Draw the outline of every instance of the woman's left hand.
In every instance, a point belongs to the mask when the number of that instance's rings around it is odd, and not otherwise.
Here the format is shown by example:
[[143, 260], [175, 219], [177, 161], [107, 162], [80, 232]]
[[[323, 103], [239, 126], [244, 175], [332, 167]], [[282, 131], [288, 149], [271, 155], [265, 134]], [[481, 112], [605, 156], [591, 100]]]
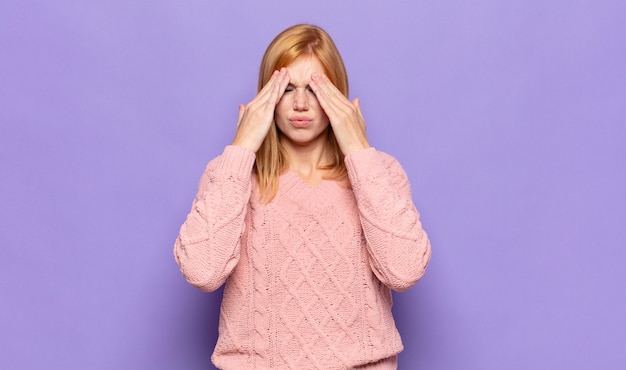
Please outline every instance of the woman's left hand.
[[327, 76], [323, 75], [313, 74], [311, 78], [310, 86], [315, 94], [322, 108], [328, 117], [339, 146], [344, 156], [352, 152], [370, 147], [366, 135], [365, 123], [360, 106], [359, 99], [355, 99], [351, 102], [334, 86]]

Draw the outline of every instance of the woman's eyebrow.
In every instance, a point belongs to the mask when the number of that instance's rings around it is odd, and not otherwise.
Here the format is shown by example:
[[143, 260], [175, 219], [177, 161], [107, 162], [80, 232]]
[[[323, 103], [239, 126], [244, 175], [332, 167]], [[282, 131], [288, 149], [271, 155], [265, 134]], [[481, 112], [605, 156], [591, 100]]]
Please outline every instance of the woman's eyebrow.
[[297, 85], [299, 85], [305, 88], [309, 88], [310, 86], [311, 85], [307, 83], [306, 85], [299, 84], [297, 83], [289, 82], [287, 86], [294, 87], [300, 87]]

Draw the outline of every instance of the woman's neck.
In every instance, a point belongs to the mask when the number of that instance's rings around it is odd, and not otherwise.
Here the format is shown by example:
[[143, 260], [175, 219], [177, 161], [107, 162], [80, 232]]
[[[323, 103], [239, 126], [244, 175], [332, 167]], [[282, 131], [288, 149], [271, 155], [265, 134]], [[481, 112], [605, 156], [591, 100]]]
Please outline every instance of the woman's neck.
[[320, 183], [326, 170], [319, 167], [328, 164], [332, 161], [326, 149], [326, 144], [325, 142], [320, 145], [296, 146], [290, 144], [292, 143], [284, 143], [284, 148], [286, 149], [288, 156], [288, 168], [300, 176], [305, 181], [313, 185], [316, 185]]

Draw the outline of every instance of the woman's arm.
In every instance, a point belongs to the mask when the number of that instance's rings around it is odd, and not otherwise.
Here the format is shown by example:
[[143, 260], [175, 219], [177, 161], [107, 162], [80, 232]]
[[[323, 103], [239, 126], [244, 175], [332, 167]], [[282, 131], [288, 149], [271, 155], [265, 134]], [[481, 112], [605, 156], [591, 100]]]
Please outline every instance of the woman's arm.
[[197, 195], [193, 203], [191, 211], [181, 229], [175, 244], [174, 253], [183, 274], [189, 283], [205, 291], [213, 291], [223, 284], [238, 262], [240, 255], [240, 239], [244, 229], [244, 220], [251, 193], [251, 175], [256, 153], [273, 122], [275, 108], [289, 82], [289, 77], [286, 68], [274, 72], [268, 82], [248, 105], [240, 105], [235, 137], [231, 146], [226, 147], [222, 155], [210, 162], [202, 177]]
[[244, 220], [251, 193], [251, 175], [255, 157], [252, 151], [242, 147], [228, 146], [220, 156], [210, 162], [202, 176], [197, 194], [193, 202], [191, 210], [182, 226], [174, 248], [174, 255], [183, 275], [189, 283], [204, 291], [213, 291], [221, 286], [237, 264], [240, 256], [240, 239], [244, 229]]
[[424, 273], [431, 255], [430, 243], [420, 221], [418, 212], [413, 203], [409, 181], [401, 165], [393, 157], [372, 148], [354, 152], [345, 157], [345, 162], [356, 199], [369, 254], [371, 268], [380, 281], [394, 290], [403, 291], [415, 284]]

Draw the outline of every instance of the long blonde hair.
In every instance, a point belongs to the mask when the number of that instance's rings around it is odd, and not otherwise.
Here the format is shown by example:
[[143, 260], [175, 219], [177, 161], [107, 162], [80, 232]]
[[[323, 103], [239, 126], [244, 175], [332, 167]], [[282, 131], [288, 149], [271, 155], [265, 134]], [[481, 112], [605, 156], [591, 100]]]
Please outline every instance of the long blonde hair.
[[[343, 61], [335, 44], [329, 35], [324, 30], [317, 26], [305, 24], [300, 24], [288, 28], [275, 37], [266, 50], [261, 63], [258, 84], [258, 91], [260, 91], [270, 78], [273, 72], [289, 65], [299, 58], [307, 56], [316, 56], [321, 63], [325, 73], [333, 84], [347, 97], [349, 92], [347, 73]], [[279, 140], [279, 132], [274, 123], [256, 154], [255, 168], [257, 173], [261, 198], [268, 203], [274, 198], [278, 189], [279, 176], [288, 168], [287, 152]], [[331, 163], [320, 168], [329, 170], [326, 178], [341, 180], [347, 180], [347, 173], [344, 162], [344, 158], [331, 127], [329, 126], [326, 149], [330, 154], [332, 159]]]

